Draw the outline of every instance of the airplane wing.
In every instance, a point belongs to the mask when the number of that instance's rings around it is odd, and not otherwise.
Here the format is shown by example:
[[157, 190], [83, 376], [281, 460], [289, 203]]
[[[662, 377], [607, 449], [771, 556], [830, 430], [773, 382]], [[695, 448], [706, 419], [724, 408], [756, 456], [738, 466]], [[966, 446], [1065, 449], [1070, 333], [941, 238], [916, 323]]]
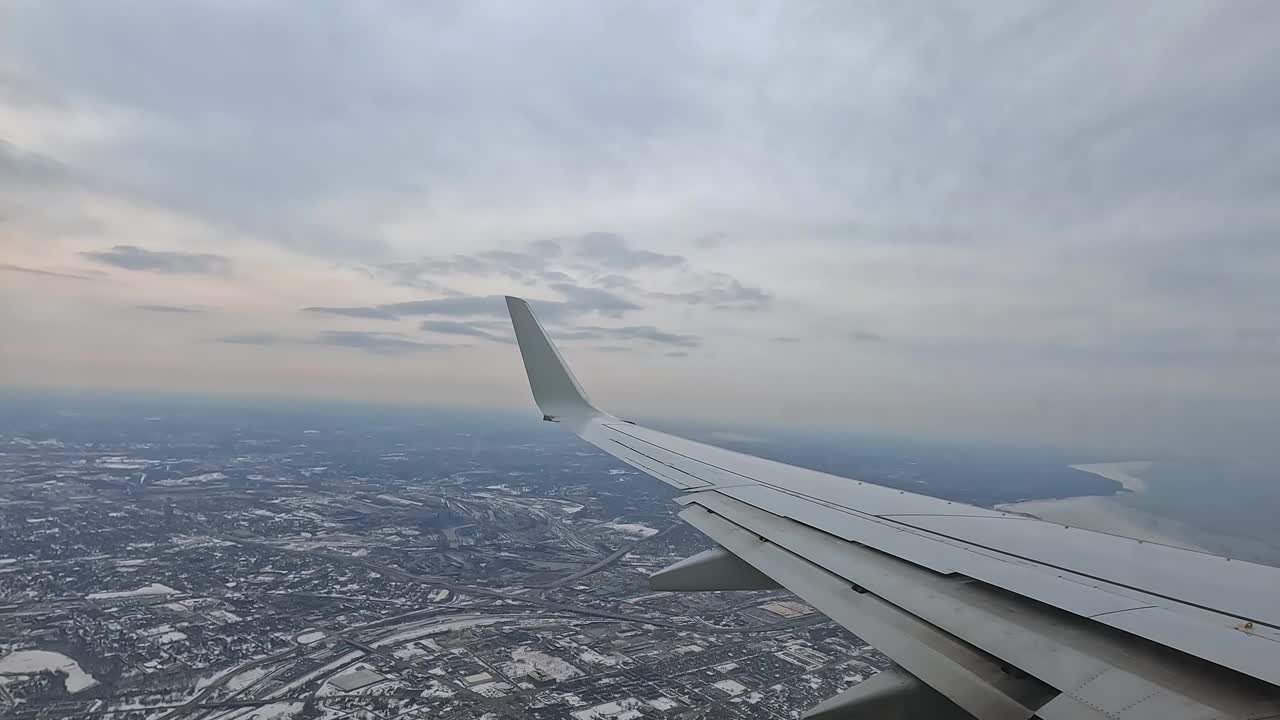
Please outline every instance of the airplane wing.
[[666, 434], [614, 417], [593, 405], [524, 299], [506, 298], [534, 398], [544, 416], [625, 463], [682, 491], [679, 516], [714, 540], [717, 546], [653, 575], [652, 585], [663, 590], [726, 590], [784, 586], [892, 658], [901, 669], [882, 673], [809, 711], [804, 717], [975, 717], [984, 720], [1206, 720], [1210, 718], [1280, 718], [1280, 569], [914, 494], [762, 459]]

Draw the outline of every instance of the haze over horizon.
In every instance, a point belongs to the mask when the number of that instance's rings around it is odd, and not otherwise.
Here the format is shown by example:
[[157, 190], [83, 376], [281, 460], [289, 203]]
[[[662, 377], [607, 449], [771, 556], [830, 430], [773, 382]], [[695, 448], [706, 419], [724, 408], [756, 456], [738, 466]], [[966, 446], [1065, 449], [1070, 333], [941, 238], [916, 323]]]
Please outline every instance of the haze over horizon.
[[1280, 175], [1279, 5], [1264, 2], [1026, 3], [752, 3], [351, 4], [249, 2], [132, 4], [14, 3], [0, 10], [0, 313], [0, 384], [25, 387], [248, 395], [527, 409], [531, 400], [500, 296], [527, 296], [595, 401], [615, 414], [772, 422], [893, 433], [1273, 459], [1280, 422]]

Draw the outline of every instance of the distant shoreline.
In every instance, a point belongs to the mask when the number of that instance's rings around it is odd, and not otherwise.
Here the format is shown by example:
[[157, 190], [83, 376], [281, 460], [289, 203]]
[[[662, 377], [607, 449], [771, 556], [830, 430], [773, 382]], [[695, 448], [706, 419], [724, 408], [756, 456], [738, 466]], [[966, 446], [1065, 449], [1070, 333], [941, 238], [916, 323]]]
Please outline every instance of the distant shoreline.
[[1133, 474], [1149, 469], [1154, 463], [1150, 461], [1129, 461], [1124, 462], [1070, 465], [1071, 468], [1109, 479], [1121, 484], [1123, 488], [1110, 495], [1090, 495], [1053, 499], [1042, 499], [996, 505], [995, 509], [1029, 516], [1046, 521], [1107, 533], [1120, 535], [1203, 552], [1204, 548], [1193, 542], [1186, 527], [1172, 519], [1159, 517], [1116, 501], [1122, 493], [1142, 494], [1148, 490], [1147, 482]]
[[1147, 491], [1147, 485], [1144, 480], [1132, 474], [1144, 471], [1151, 467], [1153, 461], [1127, 461], [1123, 462], [1069, 465], [1071, 468], [1112, 480], [1121, 484], [1124, 489], [1134, 493], [1141, 493]]

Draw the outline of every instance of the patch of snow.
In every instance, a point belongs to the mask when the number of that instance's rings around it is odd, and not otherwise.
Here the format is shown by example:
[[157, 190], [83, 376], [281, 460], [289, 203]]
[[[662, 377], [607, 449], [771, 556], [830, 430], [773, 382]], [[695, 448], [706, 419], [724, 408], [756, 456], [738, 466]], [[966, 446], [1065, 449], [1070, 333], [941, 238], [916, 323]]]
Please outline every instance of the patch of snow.
[[314, 671], [292, 681], [280, 688], [270, 693], [269, 697], [279, 697], [307, 684], [319, 677], [325, 677], [343, 667], [350, 664], [364, 655], [363, 651], [357, 650], [349, 653], [337, 659]]
[[167, 486], [174, 486], [211, 481], [217, 481], [226, 479], [227, 477], [224, 473], [218, 472], [210, 472], [182, 478], [166, 478], [155, 483], [156, 485]]
[[207, 614], [211, 619], [220, 620], [225, 623], [241, 622], [243, 618], [229, 611], [221, 609], [215, 609], [208, 612]]
[[516, 618], [506, 616], [490, 616], [465, 619], [431, 625], [408, 631], [372, 643], [372, 647], [382, 647], [400, 644], [426, 636], [479, 626], [489, 625], [500, 622], [508, 622]]
[[658, 534], [658, 530], [639, 523], [621, 523], [614, 521], [602, 523], [601, 527], [609, 528], [624, 534], [640, 537], [649, 537]]
[[644, 716], [640, 709], [642, 703], [633, 697], [601, 704], [582, 710], [571, 712], [571, 716], [577, 720], [635, 720]]
[[387, 494], [380, 494], [375, 497], [396, 504], [412, 506], [422, 506], [423, 503], [416, 501], [406, 499]]
[[57, 652], [34, 650], [22, 650], [0, 657], [0, 683], [5, 685], [23, 673], [34, 673], [42, 671], [60, 671], [66, 673], [65, 685], [68, 692], [73, 693], [79, 692], [97, 684], [96, 679], [81, 668], [75, 660]]
[[109, 592], [91, 593], [85, 597], [90, 600], [109, 599], [155, 595], [176, 594], [178, 591], [159, 583], [153, 583], [130, 591]]
[[604, 655], [594, 650], [588, 648], [578, 654], [578, 658], [584, 662], [612, 667], [618, 665], [618, 658]]
[[517, 648], [511, 652], [512, 662], [506, 664], [502, 671], [508, 676], [513, 679], [533, 674], [536, 678], [548, 678], [558, 681], [562, 681], [581, 676], [582, 672], [565, 660], [539, 651], [527, 648]]
[[157, 642], [162, 645], [186, 639], [188, 637], [185, 633], [178, 631], [172, 631], [162, 634], [157, 638]]
[[204, 676], [198, 678], [194, 689], [198, 692], [223, 677], [227, 675], [235, 672], [236, 668], [230, 668], [230, 669], [216, 673], [212, 675]]
[[225, 687], [233, 691], [238, 691], [251, 685], [268, 674], [267, 668], [261, 667], [255, 667], [238, 674], [227, 682]]
[[425, 690], [421, 693], [420, 697], [441, 698], [448, 698], [452, 697], [456, 694], [456, 690], [436, 680], [432, 680]]
[[660, 711], [666, 711], [675, 709], [679, 707], [679, 704], [673, 700], [665, 696], [662, 696], [645, 701], [652, 707]]
[[735, 697], [747, 692], [747, 688], [737, 681], [730, 679], [726, 679], [713, 683], [713, 686], [729, 694], [730, 696]]
[[471, 691], [486, 697], [493, 698], [503, 697], [509, 694], [508, 690], [511, 690], [511, 685], [507, 683], [499, 681], [491, 681], [474, 686], [470, 688]]

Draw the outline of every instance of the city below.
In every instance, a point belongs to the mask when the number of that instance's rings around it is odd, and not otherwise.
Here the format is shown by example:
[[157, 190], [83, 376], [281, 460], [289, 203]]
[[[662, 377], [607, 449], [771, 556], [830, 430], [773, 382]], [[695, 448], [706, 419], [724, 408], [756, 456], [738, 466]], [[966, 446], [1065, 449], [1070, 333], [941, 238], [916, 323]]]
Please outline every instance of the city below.
[[106, 720], [246, 720], [276, 718], [566, 718], [601, 720], [652, 717], [790, 717], [888, 666], [886, 658], [785, 591], [684, 594], [650, 592], [647, 575], [710, 544], [674, 516], [673, 491], [542, 422], [441, 415], [344, 416], [211, 407], [161, 411], [103, 406], [27, 407], [18, 402], [4, 415], [0, 444], [0, 716], [15, 718], [91, 717]]

